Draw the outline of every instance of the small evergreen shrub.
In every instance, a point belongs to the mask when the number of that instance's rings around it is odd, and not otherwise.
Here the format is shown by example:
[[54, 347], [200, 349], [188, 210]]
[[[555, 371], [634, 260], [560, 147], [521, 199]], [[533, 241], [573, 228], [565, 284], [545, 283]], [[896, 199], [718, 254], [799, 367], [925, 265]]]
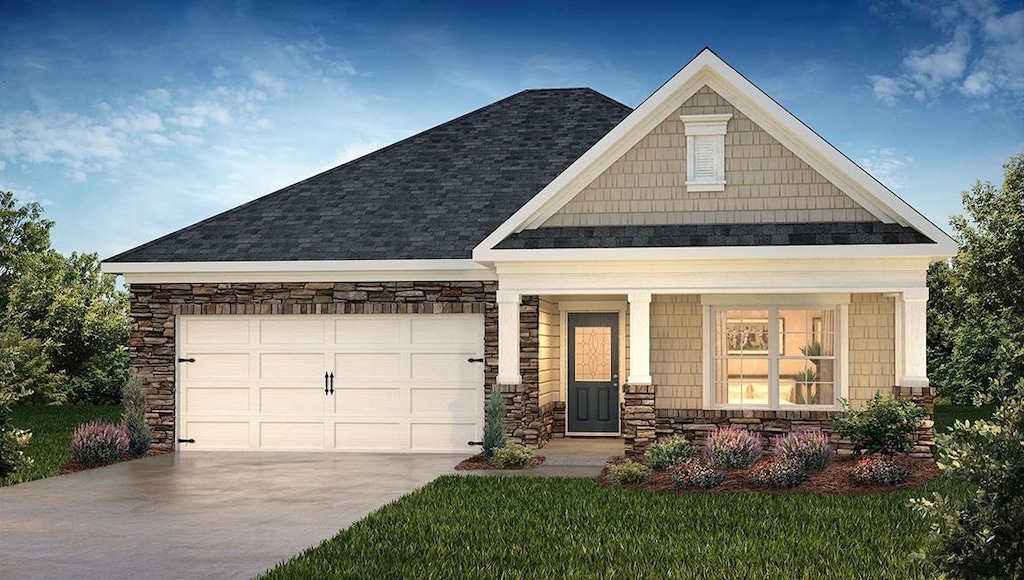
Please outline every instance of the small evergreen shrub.
[[133, 374], [125, 383], [122, 390], [123, 422], [127, 428], [129, 440], [129, 452], [135, 456], [144, 455], [150, 448], [152, 437], [152, 431], [145, 417], [146, 409], [146, 395], [142, 388], [140, 379]]
[[71, 452], [75, 460], [84, 464], [92, 464], [107, 463], [121, 458], [128, 452], [130, 444], [127, 426], [101, 421], [92, 421], [81, 425], [73, 432], [71, 442]]
[[911, 469], [898, 464], [889, 458], [877, 456], [870, 456], [857, 461], [851, 471], [852, 478], [859, 484], [874, 484], [879, 483], [893, 485], [906, 481], [911, 474]]
[[773, 437], [773, 447], [775, 455], [779, 460], [795, 463], [806, 470], [822, 470], [830, 464], [835, 454], [828, 435], [819, 431], [797, 431]]
[[754, 466], [750, 472], [750, 479], [758, 485], [764, 487], [793, 487], [805, 482], [807, 475], [801, 465], [795, 462], [781, 459], [770, 461], [762, 462]]
[[504, 427], [505, 413], [505, 400], [497, 385], [493, 385], [486, 411], [486, 423], [483, 440], [483, 453], [486, 458], [491, 459], [495, 450], [506, 446], [507, 438]]
[[644, 464], [633, 460], [628, 460], [622, 463], [609, 465], [607, 469], [608, 480], [617, 485], [635, 485], [640, 484], [648, 480], [652, 473], [651, 468]]
[[927, 411], [911, 401], [898, 399], [878, 392], [865, 406], [857, 409], [851, 409], [848, 400], [842, 400], [843, 413], [834, 417], [833, 430], [840, 437], [850, 439], [856, 453], [865, 452], [869, 454], [881, 453], [891, 455], [897, 452], [904, 452], [911, 448], [911, 437], [925, 416]]
[[680, 436], [673, 436], [652, 445], [647, 454], [647, 465], [655, 470], [665, 470], [696, 455], [698, 448], [694, 443]]
[[725, 474], [718, 471], [702, 460], [694, 458], [682, 461], [669, 469], [670, 478], [674, 485], [680, 488], [715, 488], [725, 480]]
[[746, 468], [755, 463], [760, 457], [763, 451], [759, 436], [747, 430], [733, 427], [720, 429], [709, 435], [705, 444], [705, 453], [712, 466], [719, 468]]
[[491, 460], [492, 464], [501, 469], [517, 469], [525, 467], [534, 459], [535, 455], [533, 451], [521, 445], [509, 445], [494, 450]]

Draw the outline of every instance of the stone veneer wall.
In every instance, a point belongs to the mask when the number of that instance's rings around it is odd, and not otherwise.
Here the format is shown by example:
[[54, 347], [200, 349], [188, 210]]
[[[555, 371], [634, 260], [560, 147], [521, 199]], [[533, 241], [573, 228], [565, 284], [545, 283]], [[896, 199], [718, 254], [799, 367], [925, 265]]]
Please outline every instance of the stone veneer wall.
[[554, 422], [554, 404], [549, 404], [542, 407], [540, 401], [539, 370], [539, 331], [540, 301], [538, 296], [522, 296], [520, 307], [520, 373], [523, 381], [518, 385], [498, 385], [506, 401], [506, 432], [510, 434], [510, 442], [521, 443], [530, 447], [540, 447], [550, 440]]
[[[142, 379], [148, 402], [147, 419], [153, 428], [155, 447], [174, 448], [175, 400], [175, 321], [177, 315], [226, 315], [349, 314], [441, 314], [464, 313], [484, 314], [485, 323], [485, 388], [494, 383], [497, 371], [497, 307], [495, 302], [496, 282], [312, 282], [308, 283], [223, 283], [131, 284], [131, 333], [129, 350], [132, 368]], [[509, 393], [506, 426], [513, 438], [537, 446], [541, 432], [537, 399], [536, 330], [537, 307], [535, 299], [524, 299], [522, 309], [523, 357], [523, 393]]]

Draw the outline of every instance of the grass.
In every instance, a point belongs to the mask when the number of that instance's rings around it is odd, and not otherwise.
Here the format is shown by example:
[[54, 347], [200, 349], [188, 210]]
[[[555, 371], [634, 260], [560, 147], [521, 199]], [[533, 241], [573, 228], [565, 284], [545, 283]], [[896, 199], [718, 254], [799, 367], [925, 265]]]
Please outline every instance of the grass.
[[[928, 525], [909, 508], [908, 499], [937, 492], [955, 496], [967, 493], [966, 488], [945, 478], [919, 489], [880, 495], [750, 494], [700, 494], [667, 495], [602, 487], [590, 480], [505, 477], [445, 476], [381, 509], [320, 545], [268, 571], [265, 578], [356, 577], [419, 578], [591, 578], [595, 577], [678, 578], [924, 578], [910, 554], [922, 545]], [[957, 419], [975, 419], [990, 416], [992, 409], [948, 406], [936, 409], [936, 429], [943, 432]]]
[[80, 424], [97, 419], [119, 422], [122, 410], [120, 406], [80, 405], [27, 405], [14, 408], [12, 423], [17, 427], [32, 430], [33, 436], [25, 453], [35, 461], [32, 466], [0, 480], [0, 486], [10, 485], [57, 475], [61, 467], [71, 460], [70, 441], [72, 431]]

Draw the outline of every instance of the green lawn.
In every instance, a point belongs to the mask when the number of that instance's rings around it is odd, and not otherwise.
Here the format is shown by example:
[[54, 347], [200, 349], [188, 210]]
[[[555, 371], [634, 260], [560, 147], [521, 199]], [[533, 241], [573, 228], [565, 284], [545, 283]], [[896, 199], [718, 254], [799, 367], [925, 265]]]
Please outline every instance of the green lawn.
[[57, 475], [61, 467], [71, 459], [70, 448], [71, 433], [79, 424], [96, 419], [119, 421], [122, 411], [120, 406], [73, 405], [46, 406], [25, 405], [14, 409], [13, 422], [16, 427], [32, 430], [33, 436], [26, 453], [35, 463], [27, 469], [0, 480], [0, 486], [9, 485]]
[[[266, 578], [350, 577], [355, 578], [509, 578], [598, 577], [701, 578], [924, 578], [909, 555], [921, 546], [928, 525], [908, 507], [908, 499], [938, 492], [954, 495], [966, 493], [965, 488], [945, 478], [918, 490], [878, 495], [837, 496], [806, 494], [660, 494], [602, 487], [590, 480], [510, 477], [446, 476], [374, 513], [326, 542], [267, 572]], [[977, 419], [991, 414], [991, 408], [941, 407], [936, 412], [936, 428], [943, 431], [958, 418]]]

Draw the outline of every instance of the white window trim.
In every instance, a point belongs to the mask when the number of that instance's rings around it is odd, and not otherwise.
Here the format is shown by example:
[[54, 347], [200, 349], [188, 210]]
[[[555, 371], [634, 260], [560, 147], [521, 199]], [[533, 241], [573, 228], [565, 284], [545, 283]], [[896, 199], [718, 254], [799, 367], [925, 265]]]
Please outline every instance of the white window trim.
[[[686, 156], [687, 176], [685, 184], [689, 192], [714, 191], [724, 191], [726, 183], [725, 176], [725, 144], [724, 139], [731, 114], [709, 114], [705, 115], [679, 115], [684, 124], [686, 139]], [[698, 140], [702, 141], [707, 140], [713, 142], [714, 152], [714, 175], [712, 179], [700, 178], [697, 173], [697, 164], [696, 147]]]
[[[702, 295], [703, 322], [702, 327], [703, 353], [703, 406], [705, 410], [762, 410], [786, 412], [795, 411], [841, 411], [841, 400], [849, 398], [849, 328], [848, 313], [849, 295], [838, 294], [806, 295], [783, 295], [774, 297], [779, 301], [771, 302], [772, 295], [751, 296], [733, 295]], [[769, 388], [769, 405], [730, 405], [717, 403], [714, 394], [714, 309], [719, 307], [780, 308], [808, 308], [823, 307], [835, 309], [837, 318], [836, 338], [837, 346], [835, 357], [837, 370], [835, 403], [831, 405], [809, 405], [786, 407], [779, 406], [778, 389]], [[777, 316], [769, 316], [769, 330], [770, 352], [778, 352], [778, 325]], [[769, 358], [769, 376], [778, 376], [778, 355]], [[835, 302], [828, 301], [834, 298], [839, 300]]]

